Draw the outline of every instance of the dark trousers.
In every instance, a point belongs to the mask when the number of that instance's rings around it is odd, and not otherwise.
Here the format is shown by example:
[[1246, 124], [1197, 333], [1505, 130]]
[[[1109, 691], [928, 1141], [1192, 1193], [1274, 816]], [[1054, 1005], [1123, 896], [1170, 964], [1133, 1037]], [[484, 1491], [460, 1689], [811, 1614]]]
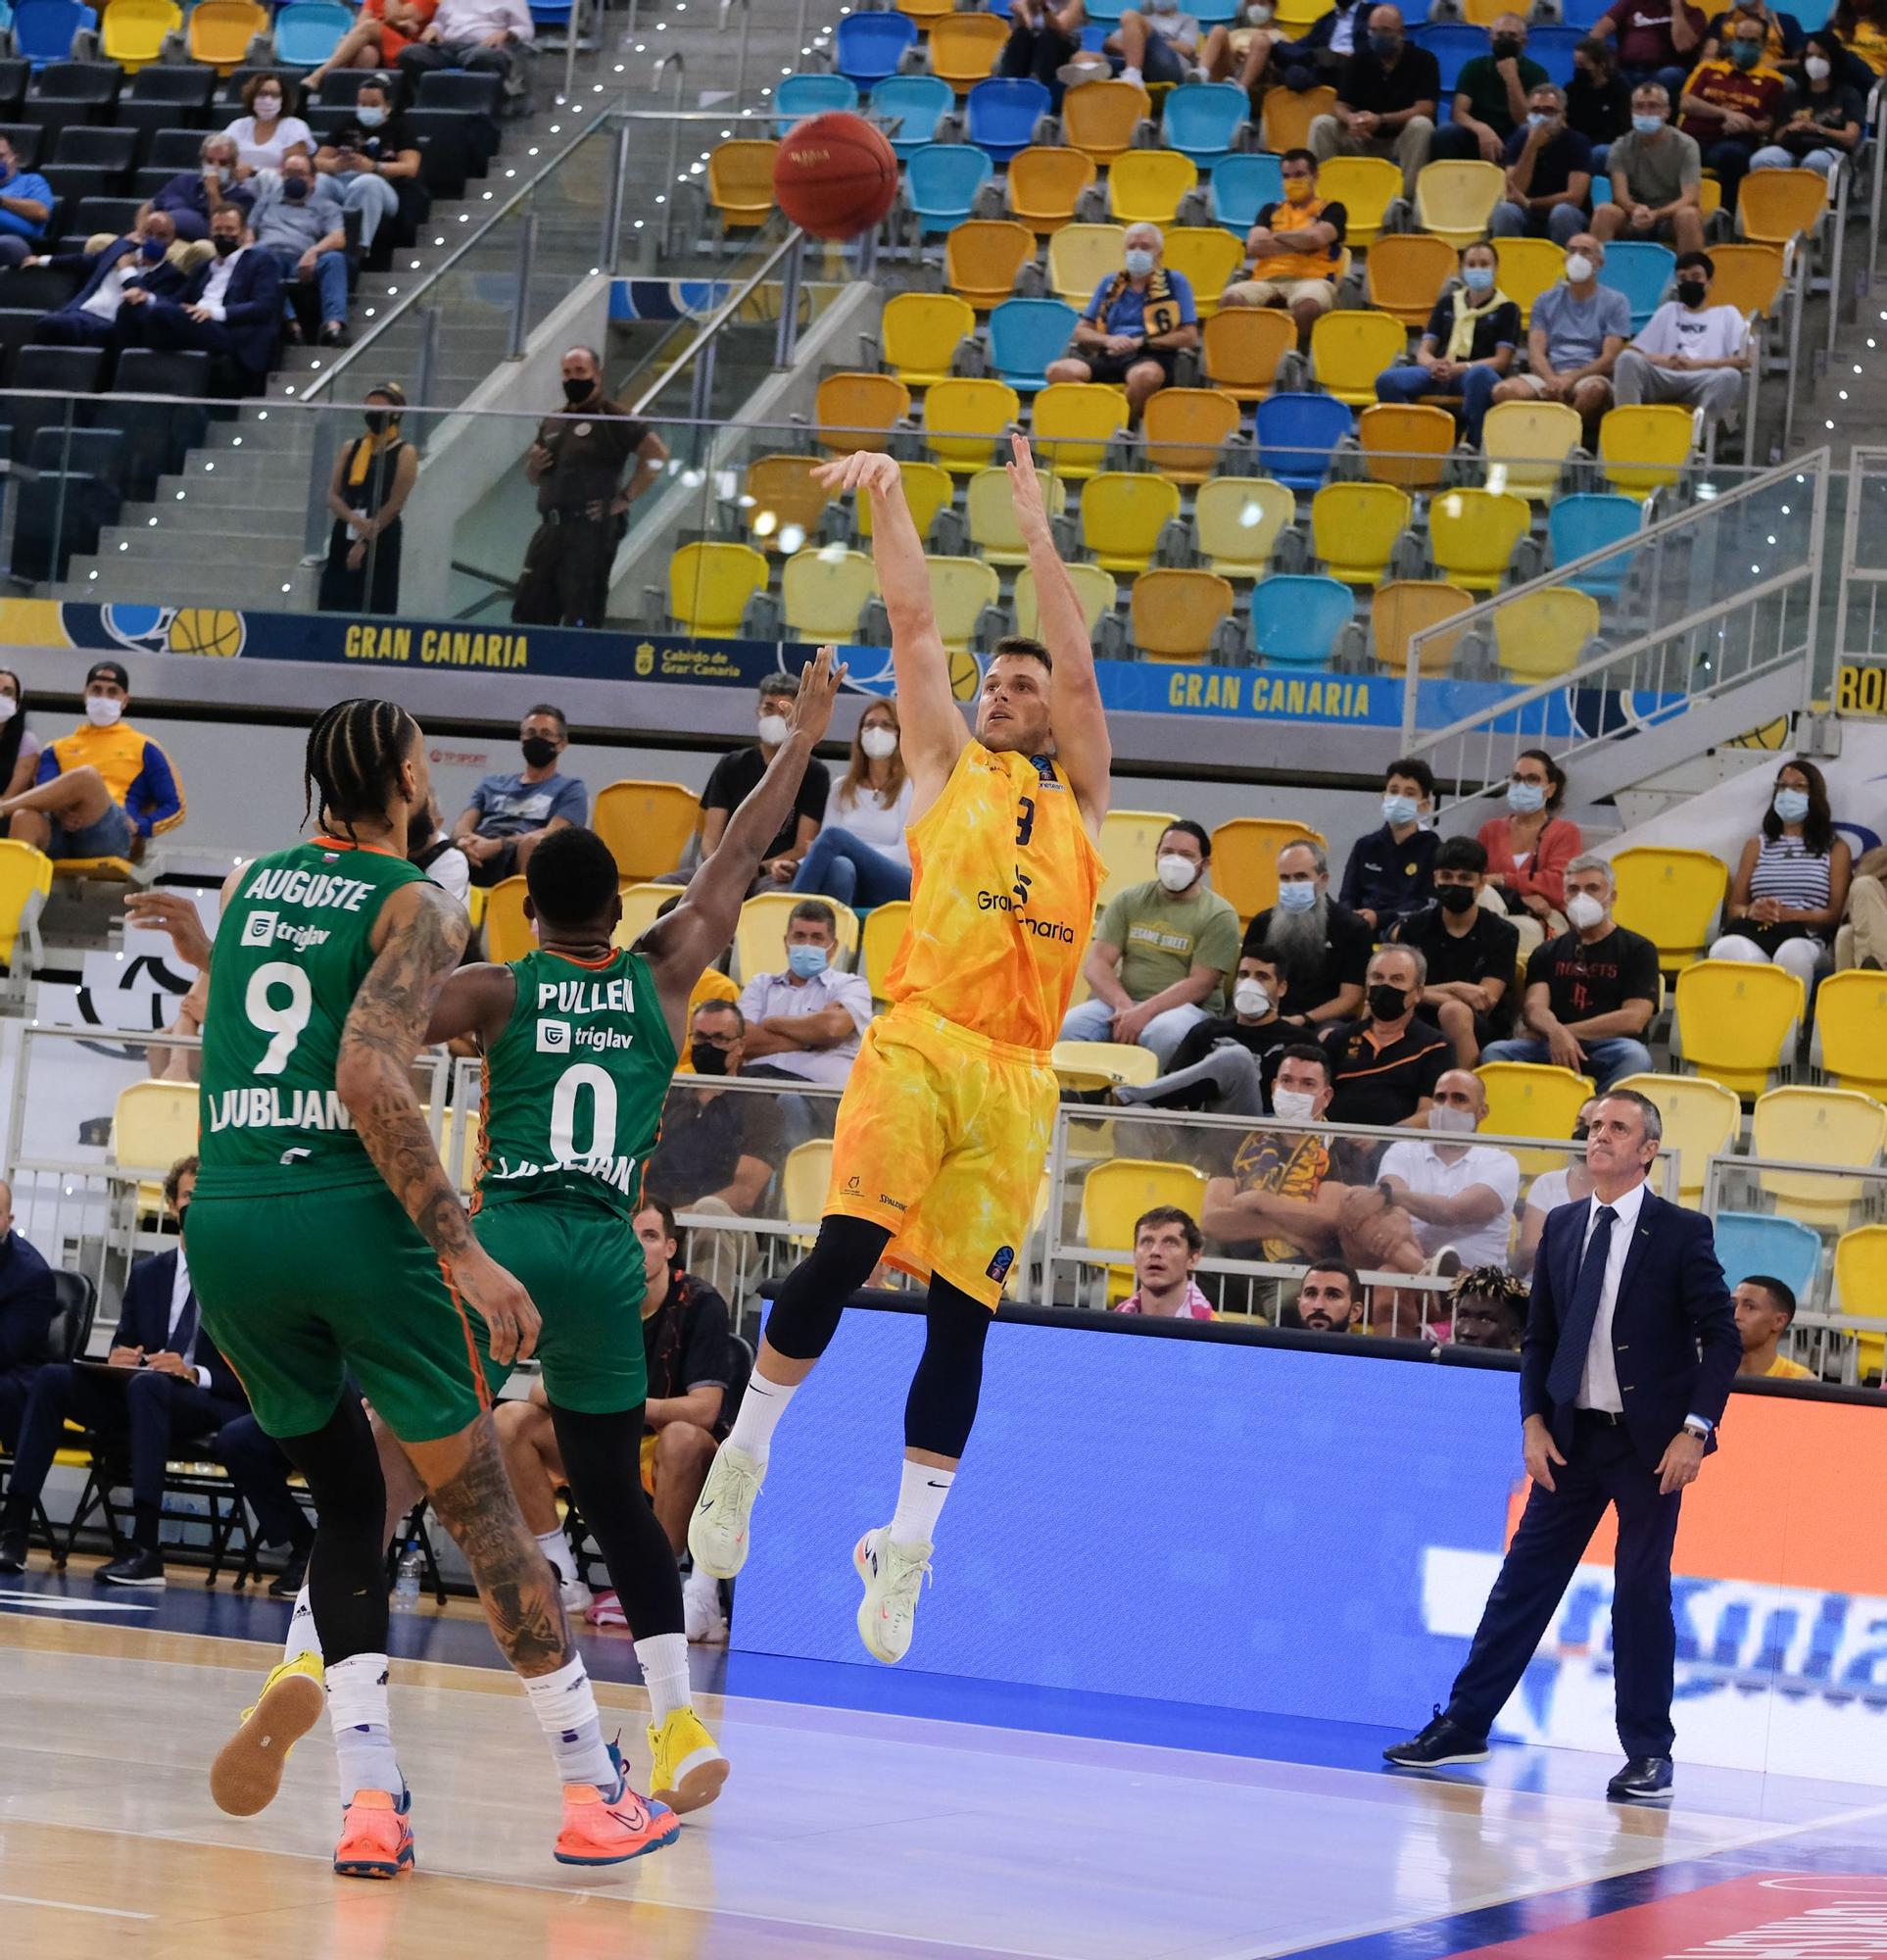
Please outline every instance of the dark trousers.
[[1721, 140], [1704, 149], [1703, 160], [1705, 168], [1716, 171], [1721, 186], [1722, 209], [1734, 211], [1742, 177], [1748, 172], [1751, 158], [1766, 139], [1734, 137]]
[[601, 519], [557, 514], [545, 520], [530, 541], [510, 612], [513, 623], [524, 624], [601, 627], [605, 621], [610, 577], [621, 530], [619, 518], [606, 515]]
[[61, 346], [110, 348], [118, 344], [122, 336], [117, 321], [106, 320], [75, 307], [68, 307], [47, 315], [32, 331], [31, 339], [34, 344]]
[[292, 1466], [277, 1443], [264, 1432], [255, 1415], [246, 1412], [225, 1423], [216, 1437], [212, 1453], [226, 1469], [237, 1492], [254, 1511], [263, 1543], [302, 1547], [312, 1542], [314, 1527], [289, 1491], [287, 1480]]
[[1035, 78], [1050, 91], [1051, 111], [1058, 114], [1064, 93], [1057, 72], [1074, 59], [1081, 42], [1050, 25], [1032, 30], [1018, 23], [1012, 25], [1010, 36], [1000, 56], [996, 73], [1007, 78]]
[[0, 1370], [0, 1447], [10, 1451], [16, 1447], [32, 1380], [41, 1363], [21, 1363]]
[[1436, 130], [1430, 144], [1429, 161], [1453, 160], [1474, 162], [1482, 160], [1477, 135], [1463, 126], [1452, 123]]
[[450, 69], [460, 69], [482, 73], [509, 74], [514, 58], [508, 47], [492, 49], [473, 40], [456, 43], [429, 44], [414, 42], [403, 49], [397, 57], [397, 69], [406, 79], [410, 99], [416, 96], [419, 79], [425, 73]]
[[1447, 1714], [1476, 1737], [1485, 1735], [1529, 1664], [1609, 1503], [1618, 1507], [1618, 1531], [1613, 1616], [1614, 1670], [1619, 1736], [1627, 1757], [1670, 1755], [1675, 1636], [1671, 1607], [1670, 1563], [1681, 1494], [1660, 1495], [1657, 1476], [1636, 1454], [1625, 1429], [1579, 1419], [1564, 1466], [1554, 1468], [1555, 1491], [1534, 1486], [1476, 1634], [1469, 1659], [1453, 1685]]

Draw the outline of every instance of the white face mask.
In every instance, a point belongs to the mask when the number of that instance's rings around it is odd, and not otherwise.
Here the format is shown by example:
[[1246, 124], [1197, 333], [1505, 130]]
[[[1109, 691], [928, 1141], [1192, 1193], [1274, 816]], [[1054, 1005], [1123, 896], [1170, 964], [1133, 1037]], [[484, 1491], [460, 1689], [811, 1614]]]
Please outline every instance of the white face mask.
[[1575, 930], [1589, 930], [1598, 925], [1605, 916], [1605, 907], [1600, 901], [1586, 894], [1578, 893], [1568, 899], [1565, 915]]
[[1289, 912], [1307, 911], [1316, 906], [1318, 895], [1315, 880], [1281, 881], [1279, 891], [1279, 905], [1281, 909]]
[[1236, 1013], [1252, 1018], [1261, 1018], [1269, 1012], [1272, 1004], [1268, 992], [1260, 982], [1250, 978], [1237, 980], [1234, 990], [1234, 1004]]
[[1582, 283], [1592, 278], [1595, 270], [1594, 262], [1585, 254], [1572, 254], [1565, 260], [1565, 270], [1568, 281], [1572, 284]]
[[84, 701], [84, 710], [89, 720], [94, 726], [106, 727], [114, 724], [121, 717], [123, 704], [115, 698], [87, 696]]
[[1306, 1123], [1314, 1121], [1317, 1099], [1314, 1093], [1280, 1089], [1273, 1091], [1273, 1107], [1275, 1115], [1281, 1120], [1289, 1123]]
[[1156, 874], [1163, 887], [1173, 893], [1183, 892], [1195, 882], [1202, 868], [1192, 860], [1177, 853], [1160, 856], [1156, 862]]
[[0, 693], [0, 725], [3, 725], [14, 717], [18, 710], [18, 703], [11, 697]]
[[782, 714], [768, 713], [758, 716], [757, 731], [761, 742], [771, 747], [778, 747], [784, 743], [790, 731], [787, 719]]
[[1818, 56], [1810, 56], [1805, 59], [1804, 66], [1805, 71], [1810, 79], [1818, 81], [1827, 79], [1831, 72], [1830, 64], [1825, 58]]
[[885, 760], [896, 753], [898, 746], [898, 736], [896, 731], [882, 725], [875, 725], [862, 730], [860, 737], [860, 744], [864, 754], [871, 760]]
[[1428, 1126], [1431, 1131], [1461, 1134], [1471, 1134], [1477, 1128], [1477, 1120], [1473, 1111], [1434, 1102], [1428, 1110]]
[[1392, 827], [1416, 823], [1419, 813], [1419, 805], [1417, 801], [1404, 795], [1384, 795], [1381, 806], [1384, 821]]

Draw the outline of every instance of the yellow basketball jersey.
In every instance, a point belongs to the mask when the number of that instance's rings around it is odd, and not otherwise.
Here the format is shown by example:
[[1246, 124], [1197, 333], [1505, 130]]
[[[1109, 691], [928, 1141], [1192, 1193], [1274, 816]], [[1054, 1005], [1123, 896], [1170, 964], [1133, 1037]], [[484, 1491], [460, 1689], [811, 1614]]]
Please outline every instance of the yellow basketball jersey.
[[942, 794], [907, 834], [913, 874], [911, 922], [887, 979], [890, 1002], [919, 1005], [989, 1039], [1041, 1052], [1056, 1040], [1089, 943], [1102, 866], [1065, 773], [1048, 759], [990, 751], [973, 738], [963, 750]]

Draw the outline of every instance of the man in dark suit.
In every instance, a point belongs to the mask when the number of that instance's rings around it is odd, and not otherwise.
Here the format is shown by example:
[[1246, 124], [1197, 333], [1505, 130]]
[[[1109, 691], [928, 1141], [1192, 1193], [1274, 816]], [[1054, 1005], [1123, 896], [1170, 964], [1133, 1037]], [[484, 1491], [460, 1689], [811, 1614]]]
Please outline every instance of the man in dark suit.
[[1663, 1136], [1657, 1105], [1634, 1092], [1600, 1099], [1586, 1139], [1592, 1197], [1552, 1210], [1545, 1222], [1522, 1350], [1521, 1393], [1528, 1500], [1447, 1707], [1416, 1738], [1383, 1752], [1396, 1768], [1424, 1769], [1486, 1759], [1488, 1729], [1525, 1671], [1608, 1504], [1618, 1508], [1613, 1633], [1618, 1728], [1628, 1761], [1607, 1788], [1614, 1800], [1664, 1801], [1670, 1797], [1675, 1632], [1670, 1600], [1670, 1560], [1682, 1493], [1712, 1449], [1742, 1348], [1708, 1218], [1656, 1198], [1644, 1182]]
[[111, 242], [95, 257], [82, 254], [44, 256], [25, 263], [87, 275], [86, 282], [68, 304], [46, 315], [32, 331], [32, 341], [44, 345], [114, 348], [129, 337], [132, 319], [162, 297], [182, 291], [185, 277], [166, 257], [175, 240], [174, 222], [166, 212], [152, 211], [130, 232]]
[[[160, 1587], [166, 1574], [159, 1544], [159, 1521], [166, 1468], [173, 1445], [213, 1434], [247, 1411], [246, 1396], [234, 1373], [203, 1328], [180, 1246], [132, 1268], [108, 1360], [122, 1373], [111, 1377], [79, 1365], [49, 1363], [38, 1370], [30, 1390], [4, 1507], [0, 1509], [0, 1574], [23, 1571], [32, 1507], [43, 1488], [69, 1415], [95, 1432], [127, 1439], [134, 1519], [131, 1544], [95, 1575], [102, 1583]], [[165, 1181], [166, 1203], [181, 1225], [196, 1176], [197, 1159], [193, 1155], [174, 1163]]]
[[11, 1450], [17, 1443], [31, 1381], [45, 1357], [45, 1344], [57, 1306], [52, 1273], [41, 1253], [14, 1230], [12, 1186], [0, 1179], [0, 1448]]
[[210, 236], [216, 255], [199, 266], [179, 294], [152, 301], [137, 310], [127, 329], [144, 346], [161, 351], [193, 350], [225, 356], [256, 379], [266, 376], [272, 365], [282, 326], [282, 273], [275, 255], [257, 245], [244, 209], [225, 203], [210, 219]]

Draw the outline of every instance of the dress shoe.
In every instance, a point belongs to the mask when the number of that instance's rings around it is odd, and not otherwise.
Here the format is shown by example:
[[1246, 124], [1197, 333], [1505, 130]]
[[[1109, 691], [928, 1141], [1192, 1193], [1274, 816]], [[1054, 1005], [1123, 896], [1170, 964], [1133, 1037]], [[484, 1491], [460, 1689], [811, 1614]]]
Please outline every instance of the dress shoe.
[[98, 1570], [94, 1577], [101, 1583], [123, 1586], [152, 1588], [164, 1586], [166, 1582], [165, 1565], [162, 1554], [154, 1549], [133, 1545], [123, 1554]]
[[1383, 1750], [1384, 1760], [1397, 1768], [1429, 1769], [1487, 1760], [1490, 1753], [1485, 1737], [1475, 1737], [1445, 1714], [1437, 1703], [1433, 1719], [1416, 1738]]
[[284, 1567], [267, 1588], [267, 1596], [278, 1599], [293, 1599], [298, 1595], [305, 1582], [311, 1547], [292, 1550]]
[[1619, 1773], [1612, 1778], [1607, 1787], [1608, 1798], [1616, 1801], [1664, 1802], [1671, 1800], [1674, 1785], [1672, 1761], [1669, 1757], [1647, 1756], [1629, 1759]]

